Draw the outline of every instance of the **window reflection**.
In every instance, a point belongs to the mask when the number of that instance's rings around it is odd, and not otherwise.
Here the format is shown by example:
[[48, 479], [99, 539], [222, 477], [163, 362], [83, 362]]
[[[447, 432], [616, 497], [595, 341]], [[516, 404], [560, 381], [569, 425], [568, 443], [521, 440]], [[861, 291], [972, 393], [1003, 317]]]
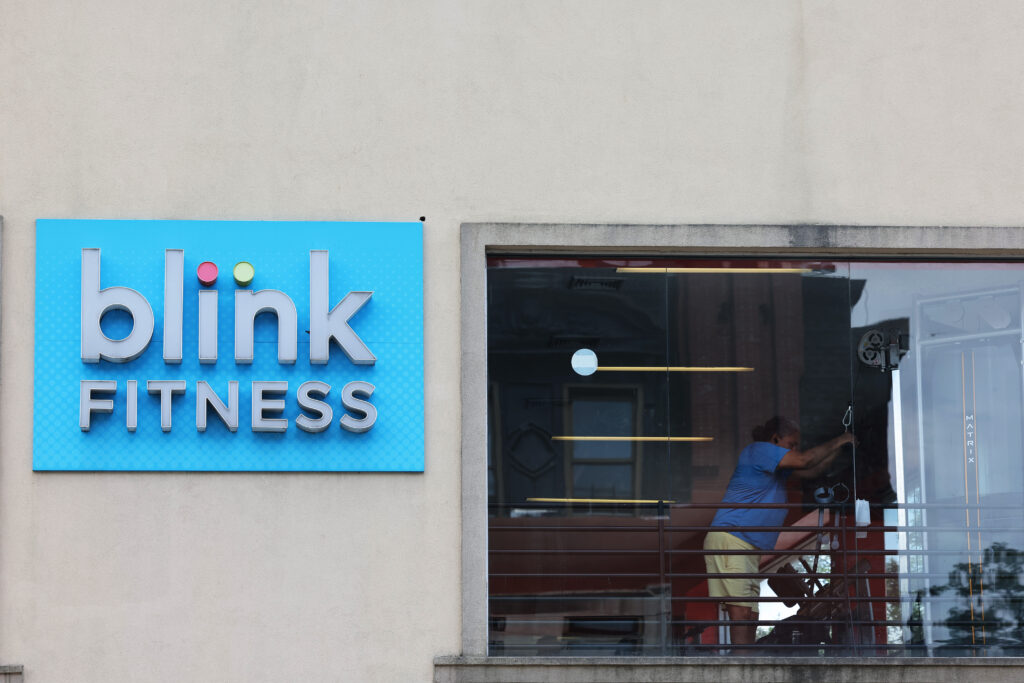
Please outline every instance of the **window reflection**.
[[[800, 655], [1018, 655], [1023, 633], [1020, 547], [1024, 549], [1024, 376], [1022, 368], [1022, 268], [1015, 264], [726, 260], [492, 258], [488, 271], [490, 653], [515, 655], [685, 655], [718, 653]], [[703, 543], [752, 428], [775, 415], [789, 416], [800, 428], [796, 450], [807, 450], [849, 428], [857, 440], [811, 480], [789, 482], [771, 531], [780, 534], [773, 548], [734, 552], [755, 557], [750, 579], [759, 584], [754, 644], [729, 643], [731, 621], [709, 593]], [[586, 374], [574, 370], [573, 355], [587, 349]]]

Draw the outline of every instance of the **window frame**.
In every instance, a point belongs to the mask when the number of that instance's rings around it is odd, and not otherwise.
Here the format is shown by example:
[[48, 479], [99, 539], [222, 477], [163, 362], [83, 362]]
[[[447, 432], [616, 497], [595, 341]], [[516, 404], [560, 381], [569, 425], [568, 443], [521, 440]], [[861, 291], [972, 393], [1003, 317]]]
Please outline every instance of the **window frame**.
[[461, 225], [461, 452], [461, 564], [462, 656], [487, 656], [488, 634], [488, 533], [487, 529], [488, 459], [487, 303], [486, 299], [487, 257], [520, 254], [553, 255], [628, 255], [759, 256], [826, 258], [874, 257], [1024, 260], [1024, 227], [1000, 227], [878, 226], [813, 224], [769, 225], [744, 224], [714, 225], [467, 223]]

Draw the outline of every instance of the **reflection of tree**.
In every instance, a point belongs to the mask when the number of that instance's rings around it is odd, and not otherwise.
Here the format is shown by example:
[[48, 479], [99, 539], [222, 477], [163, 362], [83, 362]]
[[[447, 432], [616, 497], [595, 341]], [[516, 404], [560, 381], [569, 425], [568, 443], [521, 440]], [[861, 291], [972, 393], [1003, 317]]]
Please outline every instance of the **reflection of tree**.
[[886, 573], [890, 575], [885, 581], [886, 595], [894, 600], [886, 603], [887, 639], [887, 644], [898, 644], [903, 642], [902, 613], [902, 606], [900, 600], [900, 590], [899, 579], [895, 577], [899, 572], [899, 565], [896, 559], [889, 559], [886, 565]]
[[[939, 648], [946, 654], [968, 653], [1018, 655], [1024, 654], [1024, 586], [1019, 582], [1024, 569], [1024, 553], [998, 541], [983, 552], [979, 562], [958, 562], [950, 572], [948, 585], [931, 587], [932, 596], [947, 593], [960, 598], [961, 604], [954, 605], [949, 611], [946, 619], [940, 623], [949, 629], [949, 638], [943, 640]], [[991, 652], [998, 647], [1002, 652]]]
[[[904, 644], [909, 647], [909, 653], [916, 655], [922, 654], [925, 641], [923, 625], [923, 608], [922, 604], [923, 590], [915, 591], [913, 602], [908, 607], [904, 607], [901, 584], [898, 575], [900, 571], [899, 562], [895, 559], [889, 559], [886, 564], [886, 573], [890, 575], [885, 581], [886, 595], [893, 600], [886, 603], [886, 618], [887, 644], [892, 645]], [[904, 613], [907, 618], [904, 624]]]

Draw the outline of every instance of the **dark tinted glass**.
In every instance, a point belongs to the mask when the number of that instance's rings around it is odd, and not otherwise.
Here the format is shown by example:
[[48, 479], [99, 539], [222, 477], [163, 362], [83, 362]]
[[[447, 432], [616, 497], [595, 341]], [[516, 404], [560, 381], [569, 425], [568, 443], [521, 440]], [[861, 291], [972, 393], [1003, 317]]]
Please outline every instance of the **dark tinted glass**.
[[[1024, 471], [1021, 268], [1015, 264], [853, 262], [733, 259], [528, 259], [491, 259], [488, 271], [490, 653], [494, 655], [686, 655], [712, 653], [866, 655], [1017, 655], [1023, 639], [1018, 596], [1024, 559]], [[709, 531], [756, 544], [705, 553]], [[743, 589], [714, 587], [718, 579], [747, 581]], [[732, 615], [723, 600], [757, 609]]]

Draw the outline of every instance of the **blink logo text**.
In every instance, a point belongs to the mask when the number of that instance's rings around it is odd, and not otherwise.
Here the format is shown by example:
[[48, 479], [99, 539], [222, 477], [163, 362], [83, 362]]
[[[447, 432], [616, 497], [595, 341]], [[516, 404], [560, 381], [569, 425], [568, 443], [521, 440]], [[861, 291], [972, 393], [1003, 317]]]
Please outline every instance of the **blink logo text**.
[[[86, 363], [130, 363], [147, 352], [157, 324], [151, 304], [140, 292], [125, 286], [102, 287], [100, 276], [101, 256], [99, 248], [81, 249], [81, 362]], [[311, 366], [328, 364], [333, 342], [353, 365], [375, 365], [377, 358], [352, 327], [352, 318], [371, 301], [372, 291], [349, 291], [332, 309], [329, 294], [329, 255], [327, 250], [309, 250], [309, 361]], [[239, 366], [254, 362], [254, 332], [257, 315], [271, 312], [277, 320], [277, 362], [283, 365], [295, 365], [298, 355], [298, 313], [291, 297], [277, 289], [247, 290], [255, 271], [246, 261], [235, 265], [233, 362]], [[372, 383], [355, 380], [344, 385], [332, 401], [330, 384], [313, 379], [301, 383], [294, 394], [301, 412], [293, 418], [296, 427], [306, 432], [321, 433], [333, 425], [335, 403], [339, 409], [338, 428], [355, 433], [369, 432], [377, 420], [377, 410], [369, 400], [376, 389]], [[183, 249], [164, 250], [162, 352], [165, 365], [180, 365], [185, 352], [184, 325], [186, 310], [184, 298], [185, 256]], [[116, 380], [80, 380], [79, 428], [89, 432], [94, 413], [113, 413], [115, 400], [124, 401], [126, 430], [134, 433], [138, 424], [138, 379], [127, 380], [122, 388]], [[217, 280], [217, 265], [204, 261], [195, 274], [201, 285], [193, 314], [198, 318], [198, 337], [193, 348], [200, 365], [224, 362], [218, 358], [218, 290], [208, 288]], [[218, 390], [202, 379], [195, 381], [195, 430], [206, 432], [210, 412], [233, 433], [239, 426], [239, 382], [232, 380]], [[256, 432], [286, 432], [291, 421], [282, 415], [290, 382], [279, 380], [251, 381], [251, 431]], [[184, 379], [149, 379], [144, 381], [148, 394], [159, 397], [161, 430], [171, 432], [175, 397], [186, 393], [187, 383]], [[127, 311], [132, 320], [130, 333], [120, 339], [110, 339], [101, 328], [104, 315], [115, 310]]]

